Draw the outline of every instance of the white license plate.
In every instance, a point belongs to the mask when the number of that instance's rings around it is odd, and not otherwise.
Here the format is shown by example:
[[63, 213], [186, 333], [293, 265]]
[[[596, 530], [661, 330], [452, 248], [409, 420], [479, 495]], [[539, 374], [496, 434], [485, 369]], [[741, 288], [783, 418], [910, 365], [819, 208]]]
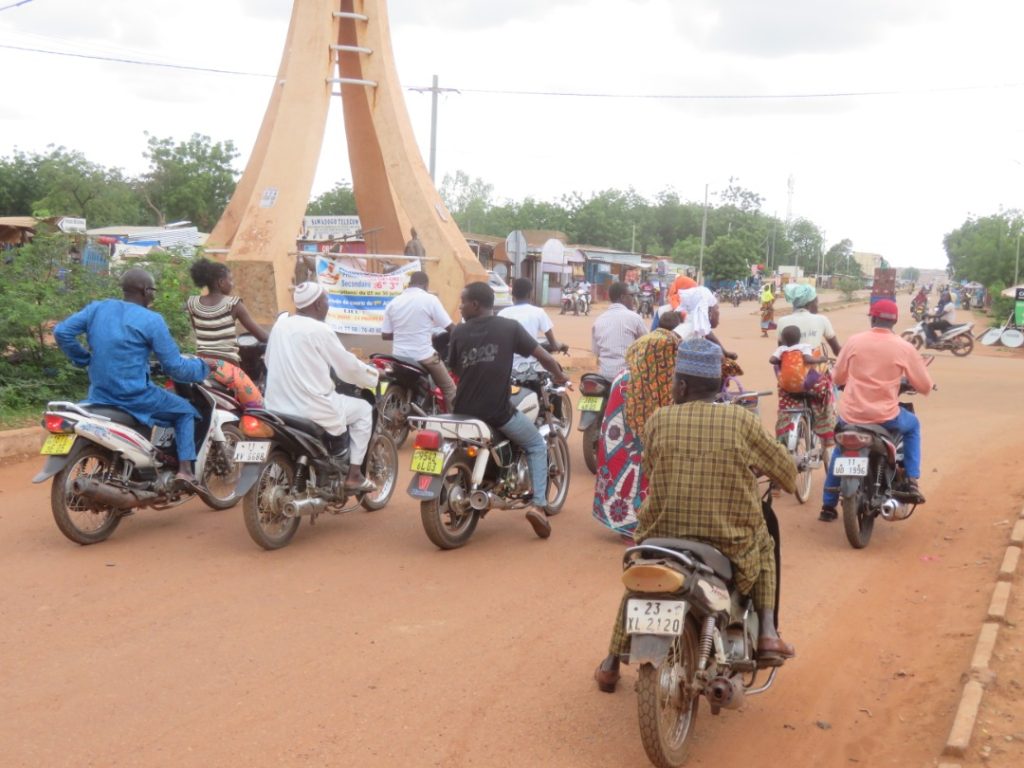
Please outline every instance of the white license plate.
[[835, 476], [866, 476], [868, 472], [868, 457], [840, 457], [835, 460], [834, 469]]
[[234, 456], [234, 461], [242, 463], [264, 463], [268, 457], [271, 443], [267, 441], [244, 441], [236, 444]]
[[677, 635], [682, 633], [687, 603], [683, 601], [629, 599], [627, 603], [626, 620], [626, 630], [628, 634]]

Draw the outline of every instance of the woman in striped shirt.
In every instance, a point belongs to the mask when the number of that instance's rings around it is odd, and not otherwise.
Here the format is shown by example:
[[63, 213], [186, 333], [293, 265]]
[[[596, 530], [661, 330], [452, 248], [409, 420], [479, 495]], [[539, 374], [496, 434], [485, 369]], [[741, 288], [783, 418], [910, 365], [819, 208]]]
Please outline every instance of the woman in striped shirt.
[[262, 392], [241, 368], [236, 328], [236, 321], [240, 323], [261, 342], [266, 342], [268, 334], [249, 314], [240, 297], [232, 295], [233, 282], [230, 270], [222, 263], [200, 258], [195, 260], [190, 270], [193, 281], [198, 287], [208, 289], [204, 295], [188, 297], [186, 307], [195, 333], [198, 355], [204, 359], [216, 361], [217, 366], [211, 374], [214, 380], [231, 390], [244, 408], [260, 408], [263, 404]]

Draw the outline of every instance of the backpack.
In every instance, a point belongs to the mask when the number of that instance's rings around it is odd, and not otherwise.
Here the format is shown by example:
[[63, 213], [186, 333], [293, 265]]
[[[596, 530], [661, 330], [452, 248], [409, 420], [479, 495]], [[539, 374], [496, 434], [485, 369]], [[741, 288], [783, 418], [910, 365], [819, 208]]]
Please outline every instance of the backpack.
[[799, 350], [791, 350], [781, 354], [778, 380], [780, 386], [785, 392], [796, 393], [804, 392], [804, 384], [807, 374], [807, 366], [804, 360], [804, 353]]

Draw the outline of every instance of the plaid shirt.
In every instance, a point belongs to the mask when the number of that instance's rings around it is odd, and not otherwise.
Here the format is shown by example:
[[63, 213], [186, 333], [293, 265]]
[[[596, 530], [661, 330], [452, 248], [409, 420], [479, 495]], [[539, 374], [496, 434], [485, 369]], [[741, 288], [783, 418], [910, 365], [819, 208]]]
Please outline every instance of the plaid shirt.
[[785, 448], [768, 434], [755, 416], [742, 407], [699, 402], [662, 407], [652, 415], [646, 426], [643, 468], [649, 482], [648, 495], [638, 514], [637, 542], [652, 537], [674, 537], [699, 539], [715, 546], [734, 563], [737, 585], [746, 593], [764, 566], [760, 553], [768, 534], [762, 514], [757, 483], [750, 467], [757, 467], [788, 492], [795, 490], [796, 466]]

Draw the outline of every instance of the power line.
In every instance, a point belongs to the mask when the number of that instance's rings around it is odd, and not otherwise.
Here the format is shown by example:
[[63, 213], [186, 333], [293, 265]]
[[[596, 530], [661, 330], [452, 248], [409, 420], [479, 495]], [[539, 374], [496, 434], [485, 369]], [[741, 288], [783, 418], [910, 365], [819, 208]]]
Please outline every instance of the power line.
[[[916, 94], [969, 92], [993, 89], [1014, 89], [1024, 87], [1024, 83], [1004, 83], [999, 84], [907, 89], [765, 94], [650, 94], [601, 92], [457, 88], [449, 89], [463, 93], [490, 95], [617, 99], [667, 100], [686, 101], [735, 101], [823, 99], [912, 95]], [[243, 71], [179, 64], [149, 61], [119, 57], [61, 51], [5, 44], [0, 44], [0, 48], [19, 51], [118, 63], [208, 73], [251, 77], [272, 78], [274, 74]], [[431, 91], [433, 86], [406, 86], [404, 90], [417, 91]]]
[[33, 1], [31, 0], [21, 0], [2, 7], [0, 7], [0, 12], [21, 6]]

